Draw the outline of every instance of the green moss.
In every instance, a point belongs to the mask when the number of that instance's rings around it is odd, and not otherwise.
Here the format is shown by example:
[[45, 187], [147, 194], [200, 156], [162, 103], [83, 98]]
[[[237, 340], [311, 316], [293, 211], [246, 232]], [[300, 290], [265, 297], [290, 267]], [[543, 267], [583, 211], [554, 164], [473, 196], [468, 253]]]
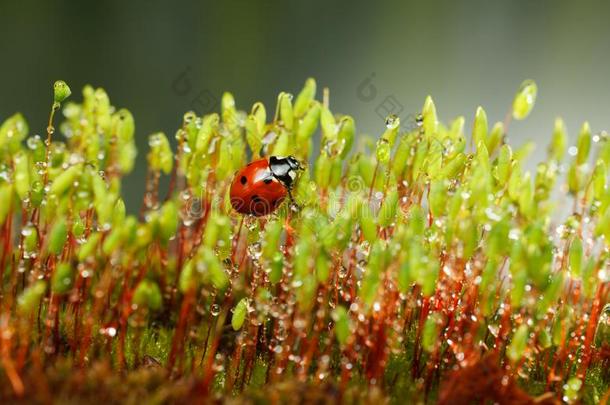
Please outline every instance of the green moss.
[[[610, 195], [607, 172], [610, 163], [610, 137], [584, 123], [571, 148], [563, 120], [554, 121], [547, 155], [532, 173], [526, 170], [533, 143], [512, 150], [505, 137], [511, 117], [520, 121], [530, 114], [538, 93], [534, 81], [524, 81], [504, 122], [494, 122], [480, 106], [471, 121], [461, 116], [445, 124], [430, 96], [426, 98], [415, 126], [389, 115], [378, 139], [358, 134], [355, 118], [332, 111], [327, 98], [316, 100], [316, 82], [310, 78], [296, 97], [281, 91], [274, 109], [259, 102], [243, 112], [229, 92], [222, 95], [221, 112], [202, 116], [187, 111], [175, 136], [177, 147], [160, 131], [149, 136], [148, 169], [140, 217], [129, 214], [122, 197], [123, 179], [136, 165], [135, 120], [128, 110], [114, 107], [104, 89], [85, 86], [81, 102], [66, 102], [57, 132], [54, 116], [71, 92], [66, 83], [56, 82], [46, 142], [30, 133], [24, 117], [15, 113], [0, 126], [0, 290], [4, 306], [0, 331], [7, 342], [0, 372], [3, 398], [45, 401], [35, 381], [46, 381], [57, 398], [163, 402], [227, 395], [256, 402], [330, 399], [361, 402], [410, 400], [432, 402], [444, 395], [482, 395], [486, 393], [446, 392], [466, 385], [450, 383], [491, 357], [500, 376], [509, 379], [510, 395], [542, 395], [548, 389], [573, 401], [597, 402], [609, 390], [604, 360], [608, 345], [608, 271], [610, 224]], [[304, 165], [287, 201], [267, 217], [242, 216], [233, 211], [230, 190], [234, 174], [252, 159], [272, 154], [291, 154]], [[574, 211], [565, 219], [554, 197], [558, 195]], [[80, 381], [69, 375], [72, 369], [82, 373]], [[482, 374], [480, 388], [493, 376]], [[170, 190], [159, 186], [169, 177]], [[516, 380], [527, 393], [512, 387]], [[547, 384], [551, 373], [558, 381]]]

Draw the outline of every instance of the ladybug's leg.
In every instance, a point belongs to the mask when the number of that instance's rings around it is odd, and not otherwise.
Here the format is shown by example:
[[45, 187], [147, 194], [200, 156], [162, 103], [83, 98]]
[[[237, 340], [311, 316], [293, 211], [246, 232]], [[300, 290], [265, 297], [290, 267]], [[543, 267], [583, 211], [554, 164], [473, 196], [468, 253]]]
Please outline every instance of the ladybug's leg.
[[291, 188], [288, 188], [288, 193], [290, 205], [292, 207], [294, 206], [296, 209], [300, 211], [302, 207], [297, 203], [292, 194], [292, 192]]

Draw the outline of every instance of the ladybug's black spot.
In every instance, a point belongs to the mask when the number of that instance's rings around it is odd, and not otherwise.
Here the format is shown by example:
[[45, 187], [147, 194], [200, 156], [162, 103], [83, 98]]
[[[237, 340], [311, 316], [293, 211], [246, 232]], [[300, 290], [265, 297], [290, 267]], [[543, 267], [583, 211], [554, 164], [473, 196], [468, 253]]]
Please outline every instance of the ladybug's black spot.
[[266, 184], [270, 184], [272, 181], [272, 179], [270, 178], [266, 178], [265, 180], [264, 178], [264, 183]]
[[256, 202], [260, 202], [261, 200], [261, 198], [257, 195], [256, 194], [251, 197], [252, 201], [256, 203]]
[[247, 183], [247, 179], [246, 176], [242, 176], [240, 180], [241, 184], [244, 185]]

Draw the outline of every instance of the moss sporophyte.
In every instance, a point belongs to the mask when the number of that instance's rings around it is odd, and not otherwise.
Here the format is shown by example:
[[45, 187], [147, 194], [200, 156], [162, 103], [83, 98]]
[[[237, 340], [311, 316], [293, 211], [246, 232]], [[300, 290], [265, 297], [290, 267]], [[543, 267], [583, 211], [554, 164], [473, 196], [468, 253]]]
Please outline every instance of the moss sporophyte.
[[[31, 134], [25, 118], [17, 112], [0, 125], [0, 399], [49, 402], [105, 395], [122, 401], [131, 391], [152, 401], [169, 402], [232, 394], [250, 399], [363, 401], [394, 400], [457, 402], [557, 401], [595, 403], [608, 399], [610, 348], [609, 295], [610, 193], [607, 179], [610, 162], [610, 137], [585, 123], [572, 141], [560, 117], [550, 127], [548, 156], [531, 172], [524, 169], [533, 144], [514, 149], [507, 141], [507, 128], [518, 132], [518, 121], [528, 117], [536, 101], [537, 85], [529, 79], [520, 86], [503, 121], [492, 124], [483, 107], [477, 108], [472, 121], [461, 116], [444, 124], [431, 97], [426, 98], [415, 128], [405, 128], [396, 115], [388, 117], [378, 139], [358, 134], [353, 117], [331, 112], [327, 88], [319, 101], [315, 81], [309, 78], [297, 97], [282, 91], [272, 109], [257, 101], [249, 111], [238, 109], [231, 93], [222, 95], [221, 112], [203, 115], [187, 111], [173, 141], [161, 132], [150, 135], [145, 193], [137, 216], [127, 210], [121, 194], [124, 179], [136, 163], [135, 120], [128, 110], [115, 108], [103, 88], [84, 87], [80, 103], [71, 101], [67, 83], [56, 81], [45, 140]], [[251, 161], [289, 155], [299, 162], [309, 162], [297, 176], [282, 177], [268, 159], [261, 181], [289, 183], [293, 199], [273, 200], [274, 207], [255, 216], [237, 214], [230, 199], [234, 175]], [[564, 219], [565, 207], [554, 202], [560, 192], [571, 213]], [[161, 187], [163, 176], [169, 177], [169, 188]], [[319, 154], [312, 155], [315, 143], [320, 141]]]

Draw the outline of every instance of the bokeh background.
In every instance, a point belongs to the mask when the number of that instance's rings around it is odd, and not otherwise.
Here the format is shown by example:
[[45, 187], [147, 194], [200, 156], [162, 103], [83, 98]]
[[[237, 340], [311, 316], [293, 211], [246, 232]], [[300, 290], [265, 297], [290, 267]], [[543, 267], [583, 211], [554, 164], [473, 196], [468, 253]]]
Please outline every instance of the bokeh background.
[[292, 1], [64, 1], [0, 0], [0, 120], [19, 110], [27, 116], [33, 133], [44, 133], [51, 97], [51, 83], [57, 79], [67, 80], [79, 100], [81, 87], [88, 83], [106, 88], [114, 105], [129, 108], [135, 116], [139, 149], [138, 166], [125, 184], [127, 205], [136, 207], [143, 192], [147, 135], [160, 129], [172, 137], [185, 111], [193, 109], [202, 114], [217, 108], [223, 90], [233, 91], [239, 106], [247, 110], [258, 99], [272, 109], [279, 91], [298, 92], [307, 76], [315, 77], [319, 85], [331, 88], [331, 109], [354, 115], [360, 133], [379, 134], [383, 129], [383, 119], [389, 110], [404, 119], [419, 111], [426, 95], [433, 95], [440, 117], [446, 120], [465, 114], [470, 125], [477, 104], [485, 107], [490, 121], [502, 120], [522, 79], [533, 78], [539, 85], [538, 103], [527, 121], [512, 123], [509, 136], [516, 145], [528, 140], [536, 140], [538, 157], [545, 151], [555, 116], [562, 115], [573, 137], [584, 119], [588, 119], [594, 131], [610, 129], [610, 2], [552, 1], [330, 1], [326, 0]]

